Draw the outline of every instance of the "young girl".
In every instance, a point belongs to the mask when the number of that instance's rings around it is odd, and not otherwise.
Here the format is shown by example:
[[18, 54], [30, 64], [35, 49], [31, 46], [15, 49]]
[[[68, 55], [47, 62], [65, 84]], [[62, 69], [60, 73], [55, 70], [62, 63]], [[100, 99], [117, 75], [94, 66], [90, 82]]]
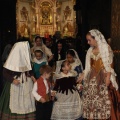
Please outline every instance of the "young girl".
[[50, 93], [51, 92], [50, 89], [50, 82], [47, 80], [49, 79], [51, 75], [52, 69], [51, 67], [47, 65], [43, 65], [40, 69], [41, 76], [40, 77], [34, 84], [33, 90], [32, 93], [35, 98], [37, 102], [36, 109], [36, 120], [50, 120], [52, 109], [52, 103]]
[[54, 120], [74, 120], [79, 118], [80, 116], [81, 118], [82, 112], [82, 100], [80, 98], [78, 91], [76, 89], [76, 81], [75, 77], [76, 75], [74, 71], [70, 71], [71, 67], [68, 61], [63, 61], [61, 65], [60, 73], [57, 76], [56, 82], [53, 90], [57, 92], [55, 98], [56, 96], [57, 101], [54, 103], [51, 119]]
[[0, 99], [0, 120], [27, 120], [35, 120], [35, 113], [34, 115], [35, 109], [35, 102], [34, 98], [32, 94], [33, 82], [31, 78], [32, 74], [31, 72], [32, 68], [31, 67], [31, 63], [30, 58], [31, 60], [30, 52], [30, 48], [28, 42], [17, 42], [13, 47], [3, 67], [3, 78], [5, 81], [5, 85], [2, 93]]
[[49, 57], [48, 62], [52, 60], [53, 59], [53, 55], [50, 49], [47, 48], [44, 44], [41, 37], [40, 36], [36, 36], [35, 39], [35, 43], [33, 47], [31, 49], [32, 58], [34, 58], [34, 53], [35, 49], [41, 49], [47, 58], [48, 57]]
[[118, 86], [116, 82], [116, 75], [113, 68], [112, 69], [113, 59], [113, 53], [110, 47], [107, 43], [104, 37], [101, 32], [95, 29], [91, 30], [90, 30], [86, 36], [89, 45], [91, 46], [88, 51], [86, 57], [86, 63], [85, 70], [83, 74], [79, 80], [81, 80], [84, 78], [83, 100], [83, 117], [89, 120], [93, 120], [97, 119], [102, 120], [119, 120], [120, 118], [120, 110], [118, 109], [120, 106], [120, 96], [117, 90], [118, 90]]
[[66, 56], [66, 60], [68, 60], [68, 62], [69, 62], [71, 66], [71, 70], [73, 70], [77, 72], [77, 76], [80, 76], [80, 72], [81, 74], [83, 70], [83, 68], [82, 64], [78, 56], [76, 51], [73, 49], [69, 49], [67, 52]]
[[42, 66], [47, 64], [47, 61], [45, 56], [43, 52], [41, 51], [43, 50], [37, 49], [36, 49], [34, 53], [35, 54], [35, 58], [33, 60], [33, 70], [35, 78], [38, 79], [40, 76], [40, 71], [39, 71], [41, 67]]

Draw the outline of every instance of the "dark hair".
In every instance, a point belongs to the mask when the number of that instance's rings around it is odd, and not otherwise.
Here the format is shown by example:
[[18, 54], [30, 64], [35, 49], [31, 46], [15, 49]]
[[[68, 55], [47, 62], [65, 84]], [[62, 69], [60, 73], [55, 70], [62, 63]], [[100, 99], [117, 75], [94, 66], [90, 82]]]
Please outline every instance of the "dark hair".
[[41, 65], [40, 72], [41, 76], [42, 75], [46, 72], [47, 73], [51, 73], [52, 72], [52, 68], [48, 65], [43, 65], [42, 67]]
[[62, 38], [61, 40], [59, 40], [57, 41], [57, 45], [60, 44], [64, 45], [63, 44]]
[[67, 54], [69, 54], [74, 57], [75, 57], [75, 52], [73, 50], [69, 50], [68, 49]]
[[34, 54], [35, 53], [41, 53], [42, 57], [43, 56], [43, 52], [40, 50], [35, 50]]
[[40, 36], [36, 36], [35, 38], [35, 42], [38, 38], [41, 39], [41, 37]]
[[61, 39], [60, 40], [59, 39], [55, 45], [54, 55], [55, 61], [58, 61], [58, 44], [62, 44], [62, 48], [60, 52], [61, 58], [60, 60], [64, 60], [66, 56], [66, 50], [65, 41]]
[[94, 39], [96, 38], [90, 34], [92, 33], [88, 32], [87, 35], [89, 35]]
[[67, 62], [66, 60], [64, 61], [63, 61], [61, 65], [60, 72], [63, 72], [62, 68], [64, 67]]

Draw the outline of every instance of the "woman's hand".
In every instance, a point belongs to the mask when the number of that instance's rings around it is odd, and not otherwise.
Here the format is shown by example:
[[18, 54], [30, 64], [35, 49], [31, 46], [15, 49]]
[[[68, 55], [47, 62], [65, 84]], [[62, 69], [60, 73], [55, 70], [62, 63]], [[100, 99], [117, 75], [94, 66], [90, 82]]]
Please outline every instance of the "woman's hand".
[[41, 103], [45, 103], [47, 101], [42, 97], [40, 100]]
[[111, 79], [106, 78], [105, 82], [106, 86], [109, 86], [111, 81], [109, 80]]
[[109, 86], [111, 81], [110, 80], [111, 73], [109, 71], [106, 75], [105, 83], [107, 87], [108, 86]]
[[84, 73], [83, 73], [78, 77], [77, 82], [77, 83], [81, 83], [84, 78]]
[[54, 97], [56, 95], [56, 91], [52, 91], [51, 93], [52, 94], [50, 95]]
[[34, 81], [32, 82], [36, 82], [36, 80], [34, 76], [31, 76], [31, 79]]
[[18, 85], [20, 84], [20, 81], [16, 79], [14, 79], [13, 82], [13, 84]]

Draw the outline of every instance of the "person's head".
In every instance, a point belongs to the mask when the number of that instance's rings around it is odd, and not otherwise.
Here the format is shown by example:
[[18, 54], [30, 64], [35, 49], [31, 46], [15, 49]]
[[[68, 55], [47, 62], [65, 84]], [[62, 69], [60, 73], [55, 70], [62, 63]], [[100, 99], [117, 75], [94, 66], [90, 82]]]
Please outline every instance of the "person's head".
[[43, 52], [40, 50], [35, 50], [34, 54], [35, 52], [35, 57], [38, 61], [39, 60], [43, 58]]
[[50, 39], [46, 39], [45, 44], [48, 48], [49, 47], [51, 43], [50, 44]]
[[52, 71], [52, 68], [48, 65], [45, 65], [41, 66], [40, 70], [40, 74], [46, 79], [49, 79], [51, 75]]
[[60, 31], [56, 31], [54, 35], [57, 39], [60, 39], [61, 38], [61, 34]]
[[59, 40], [57, 43], [57, 47], [58, 51], [61, 51], [63, 47], [63, 45], [62, 41]]
[[62, 62], [60, 72], [64, 72], [62, 73], [67, 72], [71, 69], [71, 65], [70, 64], [67, 60]]
[[67, 58], [68, 62], [73, 63], [74, 61], [75, 56], [75, 52], [72, 50], [68, 50], [66, 56], [66, 60]]
[[87, 41], [90, 46], [92, 47], [96, 47], [97, 45], [97, 41], [95, 40], [95, 36], [92, 36], [90, 32], [88, 32], [86, 36]]
[[40, 36], [36, 36], [35, 39], [36, 46], [41, 46], [42, 44], [42, 40]]

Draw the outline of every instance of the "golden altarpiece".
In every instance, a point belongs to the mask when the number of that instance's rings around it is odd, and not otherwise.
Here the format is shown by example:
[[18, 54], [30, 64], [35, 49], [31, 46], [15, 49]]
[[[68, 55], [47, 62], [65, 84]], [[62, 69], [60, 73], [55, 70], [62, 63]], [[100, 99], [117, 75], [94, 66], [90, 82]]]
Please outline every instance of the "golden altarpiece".
[[61, 31], [59, 32], [63, 35], [61, 36], [73, 36], [75, 32], [75, 25], [76, 27], [75, 20], [75, 13], [73, 9], [73, 7], [75, 0], [17, 0], [16, 8], [17, 34], [19, 36], [29, 37], [31, 38], [37, 34], [38, 34], [43, 37], [48, 37], [48, 35], [52, 35], [56, 32], [54, 31]]

